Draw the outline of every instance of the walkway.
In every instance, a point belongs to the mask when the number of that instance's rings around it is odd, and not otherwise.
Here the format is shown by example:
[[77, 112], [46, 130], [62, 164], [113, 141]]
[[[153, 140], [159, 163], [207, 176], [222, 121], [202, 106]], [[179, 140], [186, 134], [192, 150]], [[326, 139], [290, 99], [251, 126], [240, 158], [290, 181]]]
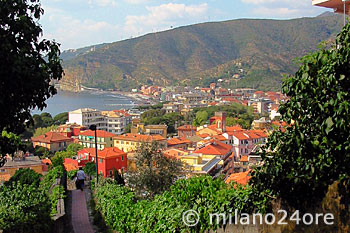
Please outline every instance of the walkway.
[[85, 191], [77, 190], [72, 190], [72, 224], [74, 232], [75, 233], [94, 233], [94, 232], [90, 223], [89, 220], [88, 212], [86, 204]]

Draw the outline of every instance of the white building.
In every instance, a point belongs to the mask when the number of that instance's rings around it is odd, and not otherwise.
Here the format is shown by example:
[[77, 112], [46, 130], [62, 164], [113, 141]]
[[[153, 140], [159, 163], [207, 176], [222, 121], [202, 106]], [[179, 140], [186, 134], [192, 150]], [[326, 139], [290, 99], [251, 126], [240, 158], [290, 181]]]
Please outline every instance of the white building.
[[102, 130], [116, 134], [120, 134], [124, 133], [125, 128], [131, 121], [131, 116], [127, 116], [113, 111], [101, 111], [94, 109], [86, 108], [82, 108], [69, 112], [69, 116], [68, 123], [76, 123], [84, 126], [89, 127], [93, 124], [97, 126], [97, 129]]

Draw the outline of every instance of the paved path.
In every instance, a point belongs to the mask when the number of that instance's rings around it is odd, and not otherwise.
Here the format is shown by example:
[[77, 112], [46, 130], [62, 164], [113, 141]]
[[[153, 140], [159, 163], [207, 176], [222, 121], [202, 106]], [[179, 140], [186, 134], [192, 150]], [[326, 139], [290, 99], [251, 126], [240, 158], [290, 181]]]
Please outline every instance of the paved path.
[[89, 220], [88, 212], [86, 204], [85, 191], [77, 190], [72, 190], [72, 224], [74, 232], [75, 233], [94, 233], [94, 232], [90, 223]]

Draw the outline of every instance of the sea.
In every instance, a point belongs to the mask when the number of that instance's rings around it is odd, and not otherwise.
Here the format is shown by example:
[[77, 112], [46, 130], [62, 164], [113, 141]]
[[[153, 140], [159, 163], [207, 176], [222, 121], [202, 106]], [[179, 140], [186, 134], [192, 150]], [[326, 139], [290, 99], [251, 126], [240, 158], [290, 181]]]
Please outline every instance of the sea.
[[126, 109], [130, 109], [138, 105], [137, 100], [131, 98], [114, 92], [96, 91], [86, 91], [77, 93], [64, 91], [58, 91], [58, 93], [46, 101], [47, 107], [41, 111], [34, 109], [31, 114], [39, 114], [43, 112], [49, 112], [53, 117], [59, 113], [72, 111], [81, 108], [91, 108], [99, 110], [111, 110]]

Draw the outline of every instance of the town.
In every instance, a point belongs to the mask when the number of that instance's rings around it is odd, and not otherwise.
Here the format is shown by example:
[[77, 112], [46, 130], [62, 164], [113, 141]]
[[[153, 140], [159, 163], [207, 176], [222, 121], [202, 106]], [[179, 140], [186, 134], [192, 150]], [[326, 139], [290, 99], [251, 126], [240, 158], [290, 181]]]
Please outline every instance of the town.
[[[134, 159], [136, 151], [141, 144], [156, 142], [162, 145], [162, 150], [165, 156], [170, 156], [180, 160], [188, 166], [185, 177], [196, 175], [210, 175], [214, 177], [221, 175], [225, 177], [226, 182], [235, 181], [245, 185], [249, 179], [249, 172], [253, 167], [261, 165], [260, 149], [266, 142], [268, 135], [275, 129], [283, 129], [287, 124], [279, 120], [278, 104], [286, 102], [287, 97], [280, 93], [271, 91], [265, 92], [247, 88], [230, 90], [212, 83], [209, 88], [189, 88], [181, 87], [163, 88], [155, 86], [142, 86], [138, 95], [155, 105], [143, 105], [139, 108], [107, 111], [85, 108], [75, 110], [68, 113], [68, 121], [49, 132], [31, 138], [33, 147], [37, 149], [41, 147], [48, 149], [53, 156], [57, 152], [66, 150], [69, 145], [73, 143], [79, 144], [84, 147], [70, 158], [64, 158], [64, 165], [67, 171], [76, 170], [89, 162], [95, 162], [95, 133], [89, 129], [93, 124], [97, 127], [98, 173], [106, 177], [113, 177], [113, 171], [117, 170], [123, 173], [136, 168]], [[25, 151], [16, 153], [23, 156], [9, 159], [2, 169], [0, 175], [0, 182], [7, 182], [18, 168], [31, 168], [41, 174], [45, 173], [51, 163], [50, 158], [43, 155], [33, 156]], [[166, 114], [177, 114], [182, 120], [160, 124], [149, 124], [142, 116], [154, 107]], [[252, 115], [251, 122], [240, 126], [238, 117], [228, 117], [233, 114], [221, 111], [219, 107], [225, 107], [233, 105], [248, 109]], [[207, 116], [198, 123], [193, 113], [195, 109], [205, 111], [207, 107], [216, 107], [218, 111], [213, 112], [213, 116]]]

